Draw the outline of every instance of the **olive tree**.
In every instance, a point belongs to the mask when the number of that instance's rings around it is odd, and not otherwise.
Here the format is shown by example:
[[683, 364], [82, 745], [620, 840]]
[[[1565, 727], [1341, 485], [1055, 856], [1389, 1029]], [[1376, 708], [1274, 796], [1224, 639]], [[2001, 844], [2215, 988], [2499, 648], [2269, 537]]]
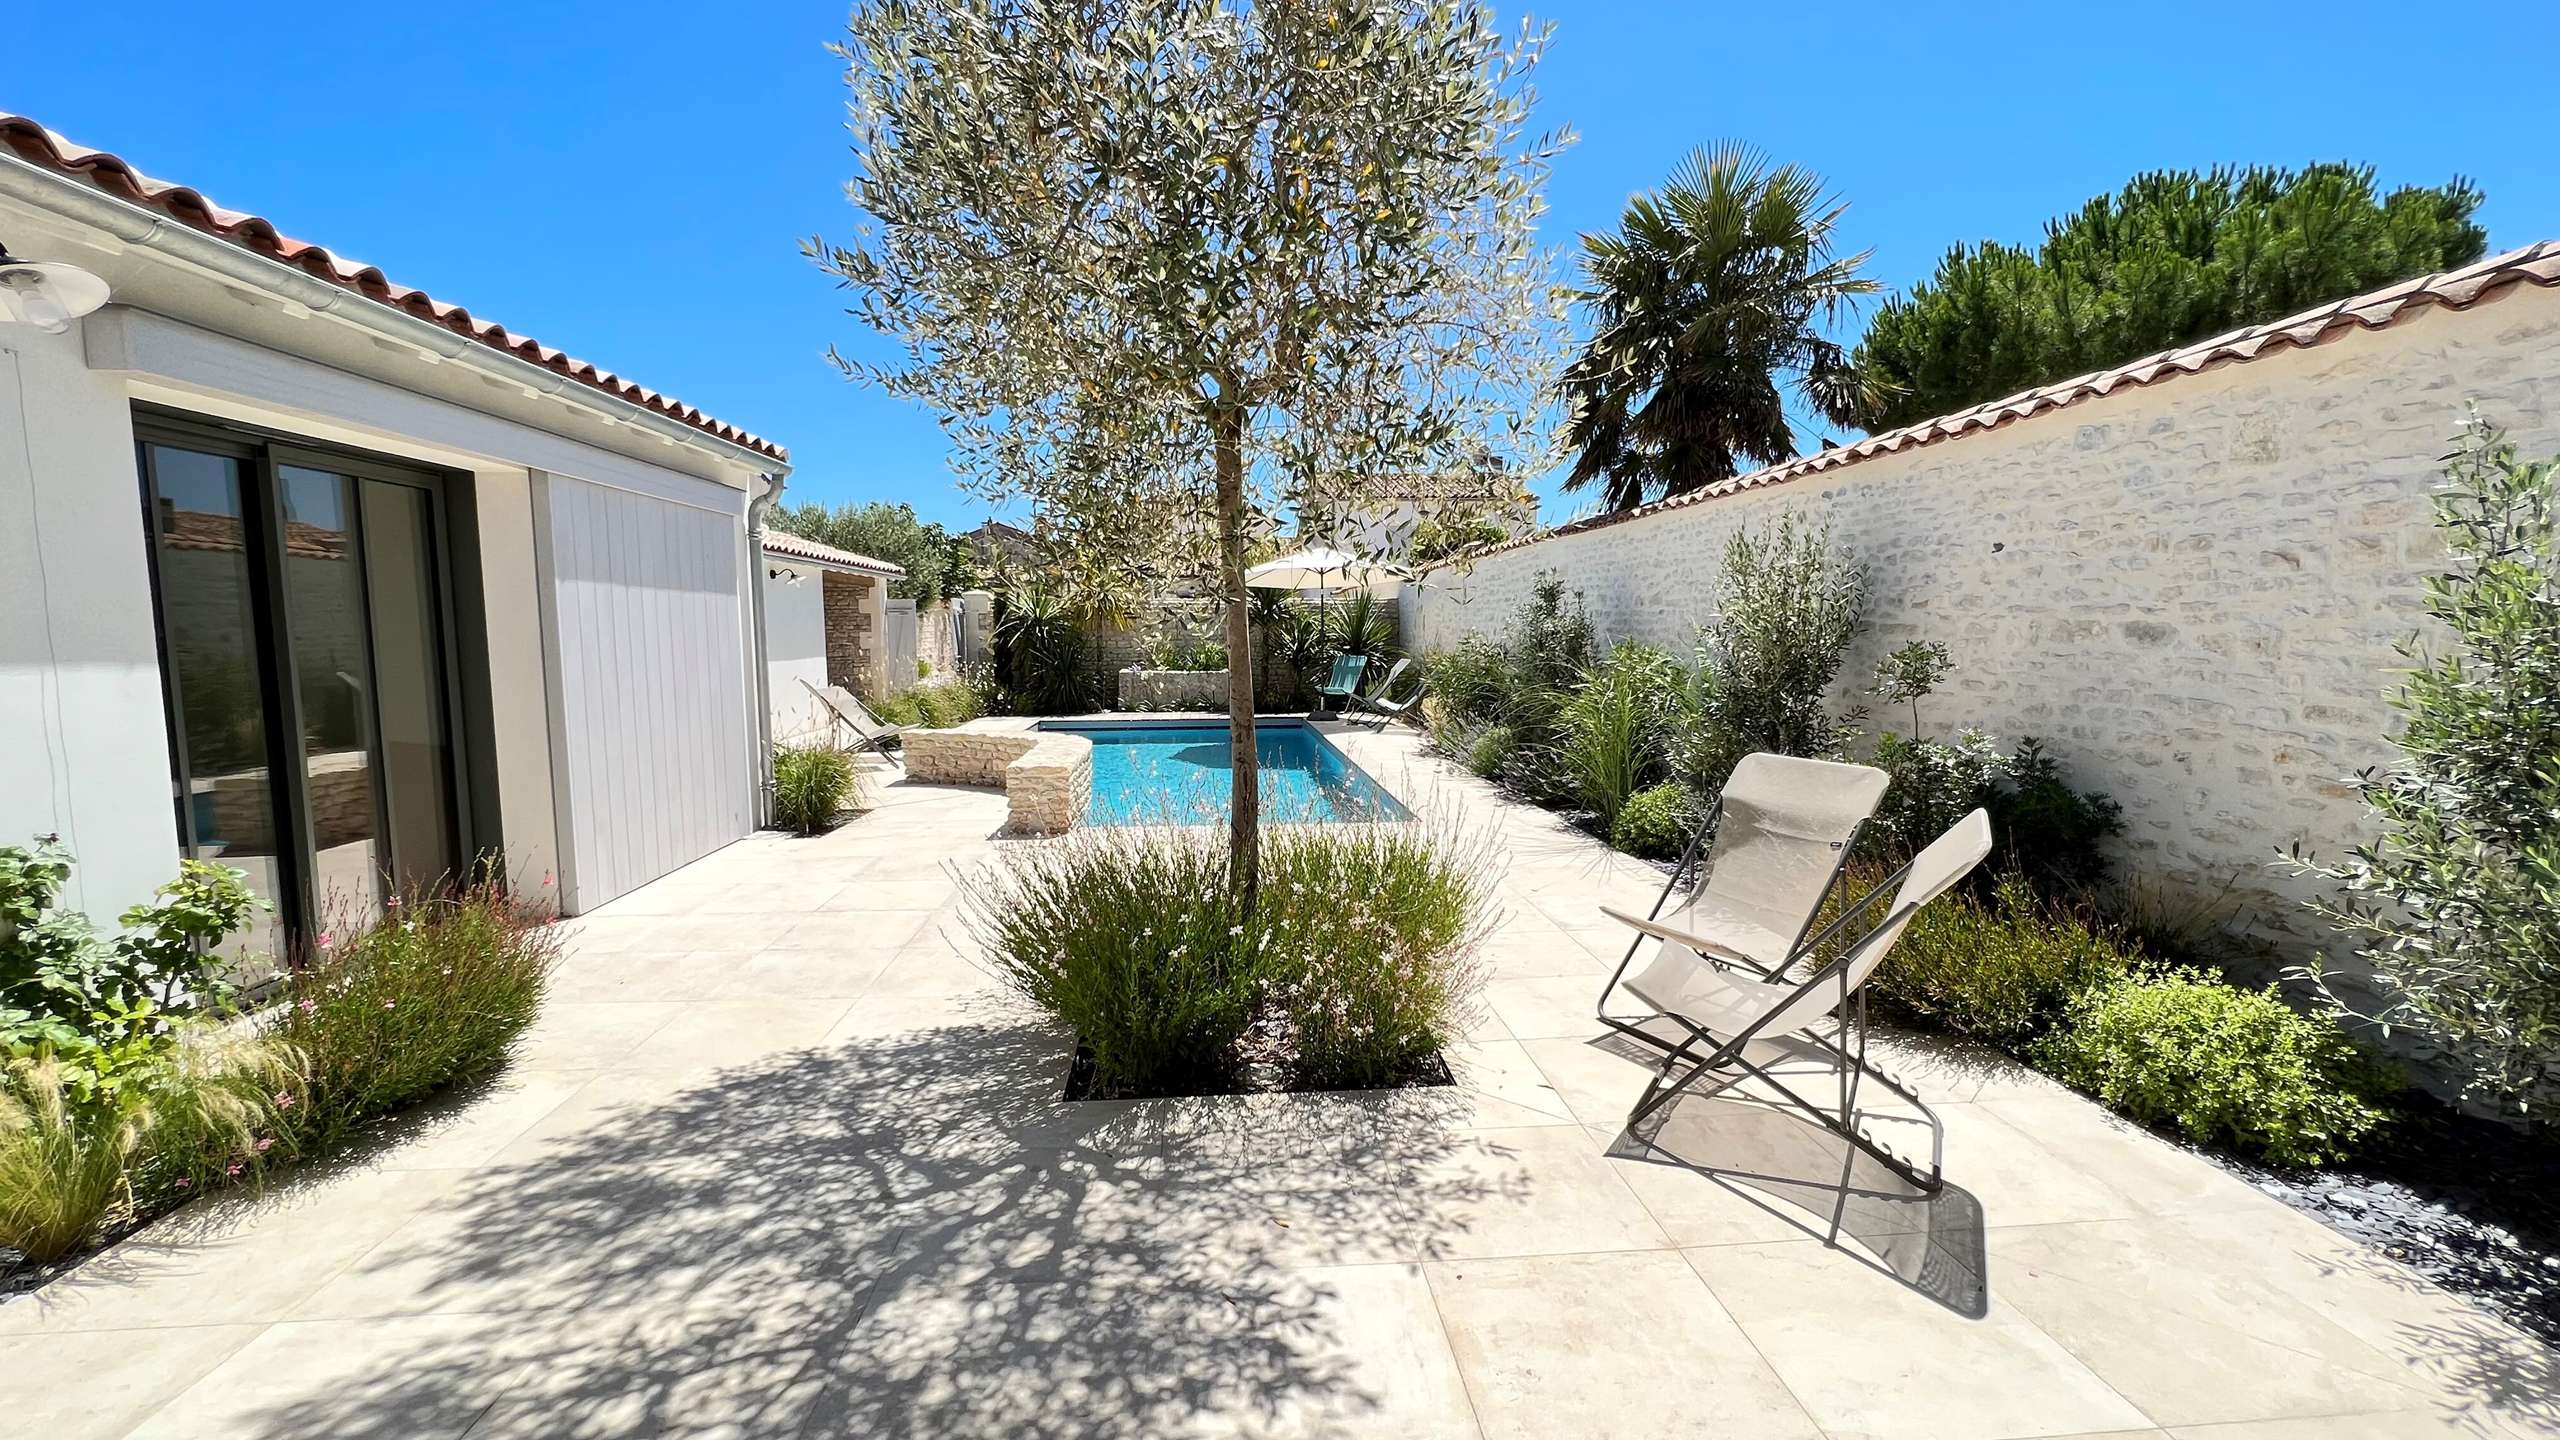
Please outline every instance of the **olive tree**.
[[993, 500], [1027, 496], [1048, 527], [1136, 572], [1182, 577], [1224, 602], [1233, 754], [1232, 876], [1248, 899], [1254, 891], [1257, 795], [1245, 554], [1257, 514], [1320, 507], [1367, 475], [1434, 467], [1487, 442], [1533, 458], [1536, 405], [1563, 302], [1533, 237], [1545, 169], [1563, 137], [1526, 133], [1542, 30], [1499, 33], [1484, 5], [1449, 0], [856, 0], [843, 43], [856, 171], [846, 190], [864, 221], [852, 242], [810, 249], [856, 296], [850, 312], [900, 343], [902, 360], [877, 366], [835, 357], [854, 377], [935, 408], [966, 488]]
[[2436, 624], [2403, 647], [2410, 668], [2391, 702], [2402, 718], [2396, 764], [2358, 776], [2356, 788], [2381, 833], [2332, 865], [2295, 855], [2295, 869], [2339, 882], [2339, 892], [2311, 905], [2350, 939], [2381, 995], [2376, 1007], [2341, 993], [2322, 963], [2308, 975], [2338, 1008], [2431, 1049], [2463, 1077], [2466, 1091], [2551, 1127], [2560, 1091], [2560, 817], [2560, 521], [2560, 460], [2530, 461], [2474, 411], [2455, 444], [2432, 507], [2449, 554], [2444, 570], [2426, 581], [2423, 610]]

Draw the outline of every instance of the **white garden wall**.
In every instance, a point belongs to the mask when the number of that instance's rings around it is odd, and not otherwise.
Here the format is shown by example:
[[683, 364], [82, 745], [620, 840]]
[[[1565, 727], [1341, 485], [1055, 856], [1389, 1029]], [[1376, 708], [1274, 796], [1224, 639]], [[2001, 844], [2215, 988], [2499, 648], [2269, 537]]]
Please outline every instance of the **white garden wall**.
[[1840, 701], [1854, 704], [1882, 652], [1913, 638], [1945, 641], [1960, 668], [1922, 713], [1932, 734], [1971, 724], [2004, 738], [2043, 736], [2079, 784], [2111, 793], [2127, 810], [2123, 858], [2145, 874], [2197, 892], [2232, 884], [2247, 907], [2242, 924], [2299, 956], [2325, 937], [2298, 902], [2314, 888], [2267, 863], [2292, 844], [2332, 854], [2369, 835], [2344, 776], [2388, 760], [2395, 644], [2418, 628], [2422, 583], [2443, 554], [2429, 524], [2427, 494], [2467, 399], [2508, 430], [2529, 457], [2560, 453], [2560, 291], [2525, 285], [2470, 311], [2424, 310], [2391, 327], [2072, 404], [2007, 426], [1503, 551], [1405, 592], [1405, 633], [1419, 650], [1502, 629], [1541, 573], [1553, 571], [1581, 596], [1601, 633], [1687, 651], [1709, 610], [1719, 554], [1728, 536], [1792, 512], [1828, 522], [1834, 540], [1866, 564], [1873, 594], [1868, 630], [1844, 667]]

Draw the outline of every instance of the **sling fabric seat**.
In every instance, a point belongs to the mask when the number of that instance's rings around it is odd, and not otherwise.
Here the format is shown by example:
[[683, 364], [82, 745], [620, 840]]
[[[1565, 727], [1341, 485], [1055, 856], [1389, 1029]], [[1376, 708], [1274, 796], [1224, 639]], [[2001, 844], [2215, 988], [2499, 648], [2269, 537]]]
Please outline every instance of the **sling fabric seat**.
[[1318, 687], [1316, 692], [1319, 698], [1319, 714], [1323, 709], [1322, 701], [1331, 700], [1346, 706], [1357, 696], [1358, 686], [1368, 663], [1368, 656], [1347, 654], [1335, 656], [1327, 681]]
[[[1695, 948], [1666, 939], [1654, 960], [1627, 988], [1688, 1037], [1672, 1046], [1628, 1116], [1629, 1133], [1651, 1114], [1711, 1073], [1739, 1069], [1757, 1077], [1790, 1103], [1925, 1192], [1934, 1193], [1942, 1182], [1935, 1158], [1925, 1172], [1871, 1140], [1857, 1124], [1856, 1096], [1862, 1080], [1872, 1079], [1935, 1119], [1915, 1093], [1867, 1063], [1864, 989], [1919, 910], [1962, 882], [1990, 852], [1992, 837], [1988, 814], [1979, 808], [1961, 819], [1885, 883], [1845, 908], [1824, 931], [1800, 941], [1789, 960], [1813, 965], [1802, 979], [1742, 972], [1699, 956]], [[1746, 1047], [1754, 1041], [1785, 1038], [1810, 1048], [1828, 1062], [1839, 1086], [1836, 1106], [1807, 1099], [1750, 1057]]]
[[[1602, 995], [1601, 1014], [1606, 1020], [1609, 997], [1647, 936], [1665, 942], [1645, 972], [1657, 989], [1676, 984], [1681, 967], [1705, 955], [1772, 973], [1786, 964], [1826, 898], [1862, 827], [1884, 795], [1891, 777], [1872, 767], [1755, 752], [1738, 763], [1708, 818], [1646, 918], [1603, 906], [1603, 912], [1641, 932]], [[1683, 879], [1695, 881], [1685, 900], [1665, 911]]]

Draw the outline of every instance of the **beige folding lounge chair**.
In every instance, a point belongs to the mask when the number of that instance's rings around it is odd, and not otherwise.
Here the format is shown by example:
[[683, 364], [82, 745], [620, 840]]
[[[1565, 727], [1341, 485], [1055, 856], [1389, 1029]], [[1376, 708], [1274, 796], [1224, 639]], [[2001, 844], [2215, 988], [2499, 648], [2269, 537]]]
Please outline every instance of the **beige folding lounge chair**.
[[[1636, 1037], [1660, 1045], [1657, 1038], [1609, 1016], [1609, 1000], [1648, 935], [1658, 939], [1675, 937], [1702, 955], [1772, 973], [1792, 958], [1849, 857], [1857, 836], [1889, 787], [1890, 776], [1872, 767], [1755, 752], [1740, 761], [1646, 918], [1603, 906], [1605, 913], [1639, 930], [1600, 999], [1599, 1018]], [[1690, 884], [1688, 899], [1664, 913], [1682, 884]]]
[[847, 748], [856, 754], [869, 750], [894, 764], [903, 764], [901, 758], [889, 752], [887, 745], [913, 726], [885, 724], [872, 715], [858, 698], [839, 685], [830, 684], [822, 688], [801, 679], [800, 683], [830, 712], [837, 724], [852, 732], [855, 741]]
[[[1629, 1114], [1628, 1132], [1706, 1075], [1739, 1069], [1765, 1083], [1793, 1105], [1925, 1193], [1936, 1193], [1943, 1181], [1935, 1154], [1925, 1172], [1866, 1136], [1855, 1120], [1860, 1080], [1870, 1077], [1918, 1109], [1935, 1126], [1935, 1115], [1911, 1090], [1867, 1063], [1864, 988], [1918, 910], [1960, 883], [1991, 850], [1989, 815], [1979, 808], [1963, 818], [1874, 891], [1845, 908], [1829, 926], [1795, 946], [1789, 960], [1829, 956], [1802, 979], [1717, 963], [1701, 945], [1708, 942], [1654, 922], [1635, 922], [1662, 941], [1651, 964], [1625, 983], [1628, 991], [1654, 1009], [1656, 1023], [1667, 1022], [1687, 1035], [1670, 1050]], [[1837, 1107], [1808, 1100], [1747, 1054], [1752, 1041], [1782, 1038], [1809, 1045], [1830, 1063], [1839, 1085]], [[1861, 934], [1855, 929], [1890, 891], [1882, 918]]]

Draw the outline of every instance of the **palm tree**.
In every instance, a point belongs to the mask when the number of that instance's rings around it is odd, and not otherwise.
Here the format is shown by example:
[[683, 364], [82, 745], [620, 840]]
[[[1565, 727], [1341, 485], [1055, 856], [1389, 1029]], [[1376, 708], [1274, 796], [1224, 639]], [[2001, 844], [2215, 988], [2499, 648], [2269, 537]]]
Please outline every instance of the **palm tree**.
[[1756, 150], [1726, 145], [1693, 153], [1662, 192], [1635, 197], [1615, 233], [1584, 235], [1584, 305], [1593, 319], [1593, 337], [1565, 371], [1566, 441], [1580, 452], [1565, 487], [1602, 486], [1607, 509], [1619, 510], [1733, 477], [1741, 460], [1773, 465], [1796, 453], [1778, 377], [1788, 375], [1808, 406], [1823, 419], [1849, 426], [1872, 393], [1843, 349], [1815, 329], [1879, 284], [1856, 273], [1872, 252], [1834, 259], [1831, 232], [1845, 208], [1813, 173], [1791, 165], [1774, 168]]

